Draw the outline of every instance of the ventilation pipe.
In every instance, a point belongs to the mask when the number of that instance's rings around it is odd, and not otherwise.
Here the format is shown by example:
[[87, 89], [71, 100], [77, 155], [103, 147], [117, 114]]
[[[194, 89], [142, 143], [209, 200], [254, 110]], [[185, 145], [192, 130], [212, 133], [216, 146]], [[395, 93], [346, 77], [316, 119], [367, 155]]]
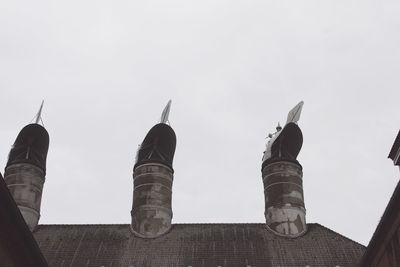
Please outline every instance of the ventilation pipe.
[[173, 177], [174, 170], [172, 165], [176, 144], [176, 135], [172, 128], [167, 124], [170, 101], [163, 113], [160, 123], [156, 125], [148, 132], [137, 153], [136, 162], [134, 166], [133, 177], [134, 186], [133, 197], [133, 202], [131, 214], [132, 219], [131, 224], [131, 229], [135, 235], [145, 238], [155, 238], [169, 231], [171, 227], [171, 221], [173, 215], [171, 205]]
[[277, 132], [269, 135], [270, 139], [267, 145], [267, 148], [264, 154], [262, 166], [262, 175], [264, 187], [265, 201], [265, 215], [267, 228], [278, 235], [288, 237], [297, 237], [305, 233], [307, 229], [305, 217], [306, 212], [304, 202], [302, 179], [302, 167], [296, 159], [301, 149], [303, 141], [302, 132], [297, 124], [303, 103], [301, 101], [296, 107], [289, 112], [287, 123], [283, 128], [277, 126]]
[[11, 194], [31, 231], [37, 226], [40, 216], [40, 210], [43, 186], [45, 181], [46, 167], [46, 161], [49, 144], [49, 135], [45, 128], [38, 124], [29, 124], [22, 129], [18, 135], [10, 152], [7, 164], [5, 170], [4, 179]]

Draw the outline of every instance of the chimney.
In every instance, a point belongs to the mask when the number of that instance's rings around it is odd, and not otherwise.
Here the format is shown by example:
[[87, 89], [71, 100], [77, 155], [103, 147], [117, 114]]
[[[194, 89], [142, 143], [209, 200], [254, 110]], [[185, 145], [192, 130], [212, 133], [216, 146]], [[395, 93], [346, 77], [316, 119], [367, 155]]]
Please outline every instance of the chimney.
[[299, 153], [302, 146], [303, 138], [301, 130], [297, 124], [303, 103], [301, 101], [296, 107], [289, 112], [287, 123], [283, 128], [277, 126], [277, 132], [270, 135], [271, 138], [267, 144], [267, 148], [264, 154], [262, 166], [262, 175], [264, 187], [265, 201], [265, 215], [267, 228], [278, 235], [292, 238], [297, 237], [305, 233], [307, 229], [305, 218], [306, 210], [305, 211], [302, 181], [302, 167], [296, 158]]
[[156, 125], [148, 132], [137, 153], [137, 157], [133, 172], [134, 191], [133, 192], [133, 202], [131, 214], [132, 219], [131, 224], [131, 229], [135, 235], [145, 238], [155, 238], [169, 231], [171, 227], [172, 213], [171, 203], [173, 176], [174, 171], [172, 166], [176, 143], [176, 135], [172, 128], [167, 124], [170, 102], [164, 111], [160, 124]]
[[37, 226], [40, 216], [40, 209], [43, 186], [45, 181], [46, 167], [46, 161], [49, 143], [49, 135], [45, 128], [36, 123], [25, 126], [18, 135], [10, 152], [7, 164], [5, 169], [4, 180], [19, 209], [31, 231]]

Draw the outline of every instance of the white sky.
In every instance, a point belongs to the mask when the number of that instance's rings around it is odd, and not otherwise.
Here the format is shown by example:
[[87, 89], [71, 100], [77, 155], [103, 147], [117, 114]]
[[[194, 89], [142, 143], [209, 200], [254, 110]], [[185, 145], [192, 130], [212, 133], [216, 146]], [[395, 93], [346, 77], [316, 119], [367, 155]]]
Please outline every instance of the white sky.
[[43, 119], [51, 138], [47, 167], [47, 178], [43, 194], [41, 223], [129, 223], [132, 200], [132, 170], [136, 148], [147, 132], [158, 120], [167, 101], [173, 99], [170, 121], [177, 135], [177, 148], [174, 162], [175, 178], [173, 189], [173, 222], [264, 222], [264, 199], [261, 175], [261, 160], [267, 134], [273, 131], [278, 121], [284, 124], [288, 111], [302, 99], [305, 103], [299, 124], [304, 134], [303, 148], [298, 159], [304, 168], [304, 190], [308, 222], [317, 222], [366, 246], [399, 179], [399, 171], [387, 157], [399, 128], [400, 70], [400, 1], [341, 0], [323, 1], [204, 1], [70, 1], [8, 1], [0, 5], [0, 110], [2, 125], [0, 132], [0, 165], [5, 166], [9, 150], [19, 131], [36, 113], [41, 101], [45, 99]]

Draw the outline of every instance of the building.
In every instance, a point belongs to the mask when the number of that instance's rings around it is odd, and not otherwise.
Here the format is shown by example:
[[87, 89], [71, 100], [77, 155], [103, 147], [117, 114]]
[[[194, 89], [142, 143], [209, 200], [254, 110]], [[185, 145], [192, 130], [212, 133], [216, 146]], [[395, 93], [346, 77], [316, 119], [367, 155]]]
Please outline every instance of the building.
[[[396, 187], [392, 196], [375, 231], [370, 241], [365, 254], [360, 262], [360, 266], [395, 267], [400, 267], [400, 181]], [[400, 166], [400, 131], [399, 131], [388, 157], [393, 160], [394, 165]]]
[[[39, 123], [30, 124], [23, 128], [18, 136], [10, 153], [4, 175], [4, 180], [8, 187], [10, 193], [3, 189], [0, 196], [8, 200], [6, 209], [0, 210], [16, 223], [8, 223], [1, 218], [2, 236], [0, 240], [0, 266], [80, 266], [119, 266], [152, 267], [170, 266], [189, 267], [218, 267], [317, 266], [357, 266], [365, 251], [365, 247], [317, 223], [306, 223], [306, 216], [302, 184], [302, 166], [296, 159], [302, 145], [302, 133], [297, 123], [301, 109], [302, 102], [289, 113], [288, 121], [284, 127], [278, 127], [267, 146], [262, 165], [262, 177], [265, 191], [265, 223], [249, 224], [238, 223], [230, 224], [173, 224], [171, 201], [174, 169], [173, 164], [176, 142], [174, 130], [167, 124], [170, 104], [164, 110], [161, 121], [150, 130], [144, 139], [138, 152], [133, 174], [134, 190], [130, 224], [112, 225], [39, 225], [41, 197], [46, 171], [46, 161], [49, 139], [47, 131]], [[8, 240], [16, 243], [15, 250], [22, 246], [25, 253], [16, 253]], [[16, 254], [22, 262], [30, 262], [30, 265], [6, 259], [15, 258]], [[21, 236], [18, 231], [25, 234]]]

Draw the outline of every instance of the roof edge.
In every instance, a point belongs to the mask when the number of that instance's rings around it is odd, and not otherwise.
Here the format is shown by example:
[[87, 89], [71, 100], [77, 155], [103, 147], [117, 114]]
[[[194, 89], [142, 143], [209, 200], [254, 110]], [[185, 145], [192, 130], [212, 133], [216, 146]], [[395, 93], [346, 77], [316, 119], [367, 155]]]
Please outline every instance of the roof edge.
[[363, 247], [364, 248], [366, 248], [366, 246], [362, 244], [347, 237], [329, 228], [318, 223], [314, 223], [312, 224], [318, 225], [330, 231], [330, 232], [334, 232], [333, 233], [342, 237], [350, 241]]
[[399, 181], [391, 197], [381, 218], [371, 238], [366, 251], [360, 261], [360, 266], [370, 266], [369, 263], [372, 264], [372, 260], [377, 251], [379, 247], [385, 247], [385, 245], [388, 241], [386, 237], [387, 237], [388, 231], [385, 230], [391, 227], [390, 226], [394, 224], [396, 220], [397, 204], [399, 207], [400, 199], [400, 181]]

